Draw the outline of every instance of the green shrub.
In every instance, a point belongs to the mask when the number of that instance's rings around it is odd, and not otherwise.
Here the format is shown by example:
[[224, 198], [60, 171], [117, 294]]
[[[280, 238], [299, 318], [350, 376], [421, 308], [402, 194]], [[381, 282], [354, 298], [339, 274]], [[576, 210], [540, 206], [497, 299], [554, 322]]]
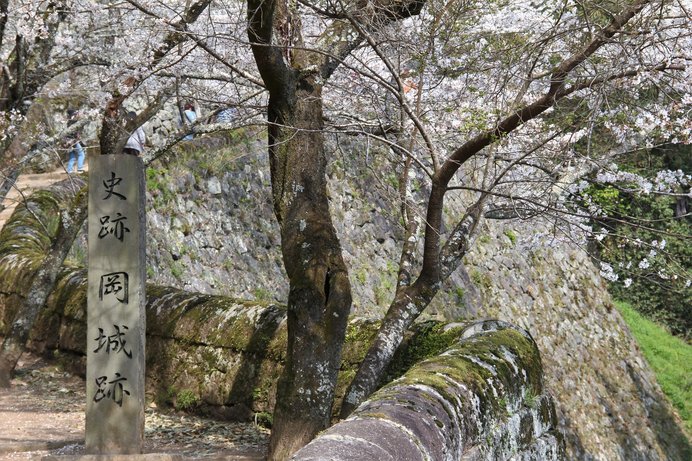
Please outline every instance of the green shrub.
[[191, 390], [186, 389], [179, 392], [176, 397], [175, 407], [180, 410], [187, 410], [191, 409], [195, 407], [199, 404], [199, 397]]
[[273, 293], [268, 290], [264, 288], [258, 287], [253, 291], [253, 295], [256, 300], [265, 302], [272, 301], [273, 297], [272, 294]]
[[184, 273], [184, 269], [183, 265], [175, 261], [173, 261], [170, 266], [171, 274], [176, 278], [180, 279], [183, 273]]
[[504, 231], [504, 235], [508, 237], [510, 241], [513, 246], [516, 245], [517, 238], [517, 234], [512, 230], [511, 229], [507, 229]]
[[256, 425], [269, 429], [271, 429], [273, 422], [273, 416], [271, 413], [263, 412], [259, 412], [254, 414], [254, 421]]
[[[600, 246], [599, 257], [610, 264], [620, 273], [620, 280], [610, 283], [610, 290], [617, 298], [630, 302], [636, 309], [647, 317], [664, 325], [674, 334], [689, 338], [692, 327], [692, 317], [689, 312], [689, 307], [692, 303], [692, 289], [687, 285], [692, 276], [692, 246], [689, 241], [690, 225], [688, 218], [674, 218], [673, 213], [675, 202], [671, 197], [629, 197], [628, 202], [634, 216], [642, 216], [650, 222], [650, 228], [635, 227], [620, 224], [616, 226], [616, 233], [605, 238]], [[655, 248], [657, 243], [660, 247], [665, 240], [665, 248]]]

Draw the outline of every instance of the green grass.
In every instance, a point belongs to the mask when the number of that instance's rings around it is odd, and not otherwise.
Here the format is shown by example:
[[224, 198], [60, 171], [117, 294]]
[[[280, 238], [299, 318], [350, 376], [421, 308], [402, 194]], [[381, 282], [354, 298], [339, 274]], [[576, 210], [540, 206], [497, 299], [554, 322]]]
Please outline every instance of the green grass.
[[687, 433], [692, 435], [692, 346], [680, 339], [673, 336], [661, 326], [645, 318], [625, 302], [615, 302], [616, 305], [630, 328], [646, 359], [654, 371], [659, 384], [672, 403], [683, 420]]

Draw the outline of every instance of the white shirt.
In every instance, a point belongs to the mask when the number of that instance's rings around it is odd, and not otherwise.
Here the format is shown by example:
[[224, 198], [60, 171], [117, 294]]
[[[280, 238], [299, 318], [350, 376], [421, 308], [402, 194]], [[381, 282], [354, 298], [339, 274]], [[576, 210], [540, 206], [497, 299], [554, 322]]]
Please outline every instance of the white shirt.
[[133, 149], [141, 153], [143, 152], [146, 141], [146, 137], [144, 131], [142, 127], [138, 127], [131, 135], [128, 139], [127, 144], [123, 147]]

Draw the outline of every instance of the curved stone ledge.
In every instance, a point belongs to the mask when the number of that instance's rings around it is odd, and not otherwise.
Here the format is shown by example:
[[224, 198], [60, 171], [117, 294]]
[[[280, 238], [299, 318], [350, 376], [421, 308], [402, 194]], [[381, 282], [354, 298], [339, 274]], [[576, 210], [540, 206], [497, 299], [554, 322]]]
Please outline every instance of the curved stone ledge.
[[[384, 386], [346, 420], [331, 428], [298, 453], [295, 459], [371, 460], [376, 459], [486, 460], [507, 459], [545, 460], [564, 459], [563, 441], [556, 429], [553, 401], [543, 390], [541, 360], [535, 343], [527, 332], [500, 321], [486, 321], [469, 324], [449, 324], [442, 329], [452, 338], [452, 346], [439, 355], [416, 364], [401, 377]], [[175, 405], [182, 394], [195, 410], [230, 419], [247, 419], [253, 414], [272, 411], [286, 343], [285, 309], [281, 306], [185, 292], [176, 289], [149, 285], [147, 295], [147, 390], [150, 399]], [[69, 190], [59, 184], [50, 192], [42, 192], [32, 197], [26, 207], [20, 207], [0, 235], [0, 323], [3, 328], [11, 321], [31, 276], [51, 240], [51, 220], [59, 216]], [[86, 274], [83, 268], [66, 267], [33, 329], [29, 346], [40, 352], [51, 352], [83, 372], [86, 341]], [[338, 400], [376, 330], [377, 322], [354, 318], [349, 326], [337, 393]], [[415, 342], [424, 329], [417, 329], [407, 341]]]
[[293, 456], [295, 461], [338, 460], [488, 460], [520, 459], [525, 460], [551, 460], [564, 459], [564, 448], [561, 435], [556, 431], [556, 417], [552, 400], [543, 390], [541, 362], [536, 344], [527, 332], [500, 321], [483, 321], [465, 327], [456, 343], [442, 354], [417, 364], [402, 377], [386, 385], [355, 410], [350, 417], [330, 428]]

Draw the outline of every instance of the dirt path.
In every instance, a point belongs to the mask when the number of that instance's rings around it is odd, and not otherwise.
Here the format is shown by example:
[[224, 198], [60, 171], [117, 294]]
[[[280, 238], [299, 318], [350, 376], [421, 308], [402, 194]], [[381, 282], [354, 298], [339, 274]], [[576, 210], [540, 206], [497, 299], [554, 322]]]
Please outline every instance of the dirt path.
[[[27, 197], [35, 190], [45, 188], [56, 182], [69, 178], [64, 169], [58, 169], [49, 173], [33, 174], [26, 174], [20, 175], [15, 185], [8, 194], [3, 203], [6, 207], [0, 213], [0, 231], [5, 223], [11, 216], [16, 206]], [[84, 169], [87, 170], [86, 164]]]
[[[32, 354], [23, 354], [9, 390], [0, 389], [0, 460], [34, 460], [49, 455], [78, 455], [84, 453], [84, 430], [85, 384], [83, 380]], [[152, 405], [146, 409], [145, 438], [144, 453], [160, 453], [177, 454], [191, 460], [215, 460], [219, 459], [253, 461], [264, 459], [268, 440], [268, 430], [250, 423], [223, 422], [187, 415], [164, 412]]]

